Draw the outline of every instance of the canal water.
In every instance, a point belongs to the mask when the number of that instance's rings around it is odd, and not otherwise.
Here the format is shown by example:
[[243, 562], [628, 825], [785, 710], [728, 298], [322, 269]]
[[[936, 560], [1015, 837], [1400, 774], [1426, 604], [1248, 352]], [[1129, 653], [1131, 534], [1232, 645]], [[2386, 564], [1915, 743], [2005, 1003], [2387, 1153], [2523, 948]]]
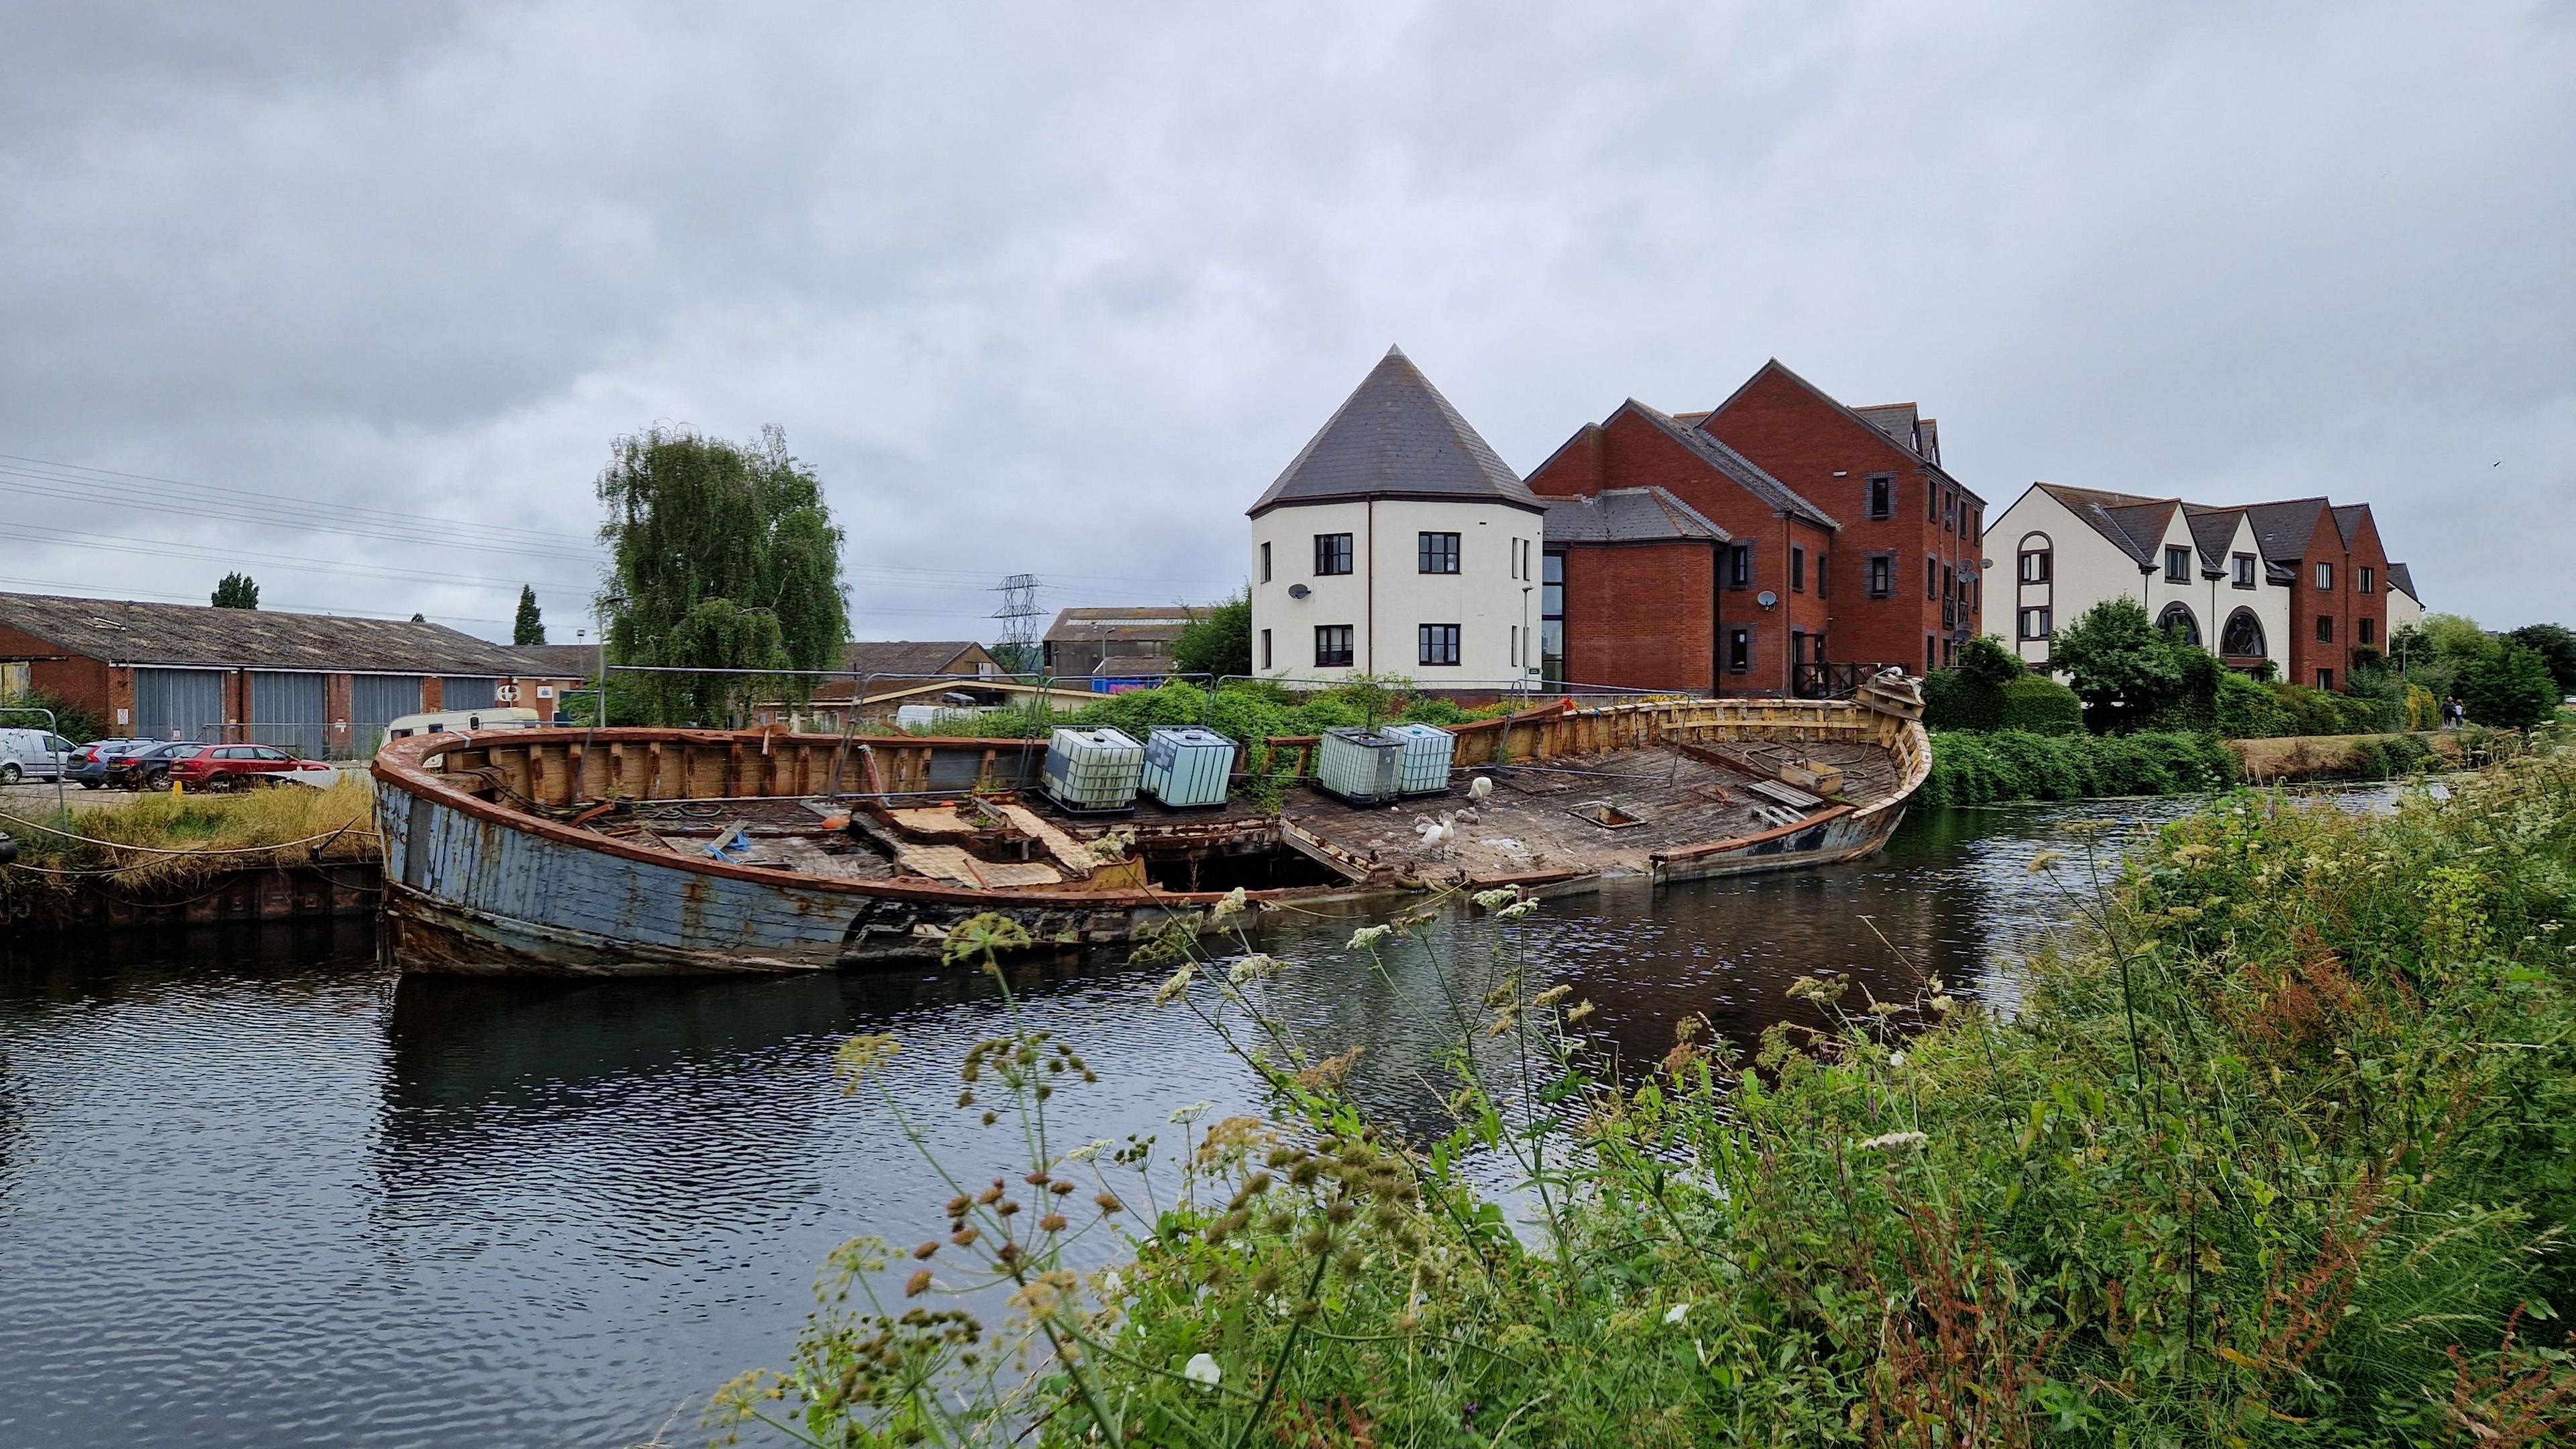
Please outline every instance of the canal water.
[[[592, 983], [396, 978], [363, 923], [319, 923], [69, 946], [0, 941], [0, 1445], [600, 1445], [701, 1443], [705, 1395], [746, 1367], [783, 1365], [826, 1252], [859, 1232], [909, 1243], [933, 1232], [945, 1195], [879, 1107], [838, 1092], [829, 1060], [851, 1032], [898, 1033], [893, 1082], [951, 1163], [1000, 1170], [1002, 1144], [951, 1106], [962, 1052], [998, 1028], [998, 987], [966, 969], [774, 979]], [[1661, 1056], [1677, 1017], [1698, 1012], [1738, 1039], [1793, 1011], [1784, 989], [1802, 973], [1848, 970], [1880, 995], [1911, 997], [1916, 970], [2009, 1001], [2019, 960], [2067, 919], [2066, 873], [2026, 870], [2041, 849], [2087, 850], [2080, 822], [2151, 824], [2188, 809], [2182, 802], [2124, 802], [1914, 814], [1882, 858], [1852, 867], [1551, 902], [1511, 940], [1538, 976], [1596, 1002], [1599, 1041], [1632, 1059]], [[1161, 972], [1100, 960], [1030, 963], [1011, 975], [1028, 1016], [1077, 1044], [1101, 1079], [1054, 1102], [1066, 1140], [1175, 1132], [1172, 1109], [1204, 1100], [1218, 1113], [1255, 1106], [1253, 1080], [1184, 1013], [1147, 1004]], [[1364, 1088], [1394, 1118], [1436, 1128], [1416, 1067], [1433, 1039], [1414, 989], [1419, 969], [1377, 973], [1345, 948], [1351, 921], [1273, 915], [1263, 944], [1284, 961], [1279, 1007], [1321, 1049], [1366, 1045]], [[1491, 920], [1451, 918], [1434, 927], [1454, 950], [1498, 949]]]

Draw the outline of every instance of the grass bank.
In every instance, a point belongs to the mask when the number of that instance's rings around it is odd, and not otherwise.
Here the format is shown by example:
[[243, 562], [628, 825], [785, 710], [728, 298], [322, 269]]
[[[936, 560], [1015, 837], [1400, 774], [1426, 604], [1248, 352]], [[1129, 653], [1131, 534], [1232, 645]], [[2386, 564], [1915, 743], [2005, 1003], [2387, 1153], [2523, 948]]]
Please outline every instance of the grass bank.
[[143, 794], [124, 804], [75, 812], [67, 822], [24, 814], [0, 815], [0, 825], [18, 840], [20, 867], [0, 868], [9, 890], [35, 895], [72, 891], [84, 880], [105, 880], [127, 891], [185, 885], [245, 866], [373, 859], [378, 848], [372, 821], [372, 785], [353, 773], [328, 789], [284, 787], [233, 794]]
[[2472, 734], [2421, 732], [2376, 735], [2294, 736], [2232, 740], [2227, 745], [2237, 756], [2243, 778], [2252, 783], [2314, 779], [2390, 779], [2428, 769], [2448, 769], [2461, 765], [2466, 755], [2488, 756], [2497, 742], [2493, 731], [2477, 730]]
[[[2560, 1307], [2576, 1302], [2576, 964], [2565, 923], [2576, 887], [2576, 759], [2556, 754], [2512, 762], [2372, 819], [2243, 795], [2135, 843], [2091, 834], [2042, 859], [2082, 924], [2064, 950], [2031, 963], [2022, 1011], [2004, 1019], [1928, 978], [1907, 1001], [1863, 1001], [1839, 978], [1801, 979], [1789, 993], [1826, 1007], [1832, 1032], [1773, 1028], [1749, 1057], [1682, 1021], [1663, 1060], [1606, 1072], [1582, 1036], [1589, 1007], [1551, 976], [1517, 921], [1542, 907], [1496, 892], [1480, 901], [1506, 923], [1492, 955], [1440, 957], [1401, 929], [1354, 938], [1398, 979], [1442, 983], [1421, 1009], [1444, 1027], [1447, 1053], [1387, 1070], [1430, 1074], [1456, 1124], [1435, 1141], [1382, 1124], [1343, 1084], [1354, 1063], [1282, 1022], [1268, 992], [1288, 964], [1254, 953], [1180, 963], [1155, 998], [1233, 1044], [1271, 1087], [1265, 1116], [1174, 1127], [1178, 1141], [1065, 1142], [1059, 1096], [1088, 1086], [1079, 1047], [1014, 1020], [961, 1064], [958, 1110], [990, 1131], [987, 1158], [946, 1164], [956, 1191], [913, 1248], [862, 1238], [839, 1252], [790, 1368], [730, 1385], [716, 1405], [729, 1430], [825, 1444], [1521, 1445], [2544, 1445], [2576, 1437], [2576, 1377]], [[895, 1039], [871, 1035], [841, 1053], [849, 1089], [874, 1093]], [[1179, 1200], [1141, 1171], [1158, 1154], [1187, 1170]], [[951, 941], [967, 957], [1008, 930], [988, 918]]]

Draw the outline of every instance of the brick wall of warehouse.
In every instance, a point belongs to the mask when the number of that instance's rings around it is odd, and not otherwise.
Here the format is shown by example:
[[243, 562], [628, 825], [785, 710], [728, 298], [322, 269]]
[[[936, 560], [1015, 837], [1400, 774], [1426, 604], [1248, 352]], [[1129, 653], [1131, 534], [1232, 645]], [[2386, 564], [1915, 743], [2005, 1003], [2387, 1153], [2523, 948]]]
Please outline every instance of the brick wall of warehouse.
[[60, 646], [0, 623], [0, 659], [28, 662], [31, 688], [47, 691], [104, 719], [112, 719], [108, 666], [102, 661], [79, 656], [65, 656]]

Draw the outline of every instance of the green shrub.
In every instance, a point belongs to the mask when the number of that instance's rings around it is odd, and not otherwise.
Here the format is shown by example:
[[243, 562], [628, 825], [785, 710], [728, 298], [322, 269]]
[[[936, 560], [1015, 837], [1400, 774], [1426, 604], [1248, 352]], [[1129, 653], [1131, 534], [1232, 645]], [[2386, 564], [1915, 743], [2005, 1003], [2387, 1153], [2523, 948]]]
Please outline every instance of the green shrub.
[[1800, 977], [1759, 1041], [1711, 1039], [1706, 1018], [1602, 1024], [1536, 902], [1489, 891], [1490, 932], [1369, 927], [1344, 948], [1374, 973], [1364, 1021], [1320, 1022], [1298, 970], [1233, 935], [1210, 950], [1187, 924], [1154, 945], [1157, 1005], [1230, 1048], [1265, 1097], [1261, 1114], [1205, 1121], [1183, 1106], [1168, 1131], [1067, 1147], [1082, 1120], [1124, 1131], [1141, 1114], [1091, 1077], [1074, 1042], [1024, 1017], [989, 943], [1028, 945], [1012, 923], [984, 916], [951, 935], [952, 960], [987, 968], [1005, 1007], [959, 1068], [958, 1117], [917, 1125], [918, 1069], [889, 1081], [893, 1035], [853, 1037], [835, 1062], [843, 1084], [933, 1159], [957, 1196], [922, 1202], [916, 1229], [840, 1247], [784, 1373], [738, 1378], [715, 1401], [721, 1427], [803, 1444], [1334, 1446], [2240, 1446], [2244, 1449], [2527, 1448], [2576, 1442], [2576, 1368], [2562, 1346], [2576, 1265], [2576, 979], [2560, 929], [2576, 901], [2576, 760], [2539, 757], [2372, 817], [2235, 798], [2120, 850], [2081, 834], [2030, 863], [2072, 919], [2062, 939], [2002, 964], [2003, 999], [1896, 970]]
[[2213, 709], [2212, 729], [2223, 738], [2241, 739], [2274, 737], [2291, 733], [2291, 714], [2281, 702], [2275, 689], [2233, 670], [2220, 681]]
[[1923, 682], [1926, 704], [1925, 722], [1928, 728], [1990, 730], [2012, 727], [2007, 720], [2006, 694], [2018, 681], [2032, 677], [2029, 669], [1999, 638], [1989, 635], [1972, 639], [1960, 650], [1956, 667], [1931, 672]]
[[2083, 706], [2073, 690], [2043, 674], [2025, 673], [2002, 687], [2000, 718], [1994, 728], [2046, 735], [2083, 733], [2084, 727]]
[[1920, 798], [1927, 805], [1961, 805], [2133, 795], [2191, 793], [2225, 788], [2237, 779], [2237, 759], [2221, 742], [2209, 735], [2153, 732], [2116, 736], [1999, 732], [1942, 732], [1932, 736], [1932, 770]]

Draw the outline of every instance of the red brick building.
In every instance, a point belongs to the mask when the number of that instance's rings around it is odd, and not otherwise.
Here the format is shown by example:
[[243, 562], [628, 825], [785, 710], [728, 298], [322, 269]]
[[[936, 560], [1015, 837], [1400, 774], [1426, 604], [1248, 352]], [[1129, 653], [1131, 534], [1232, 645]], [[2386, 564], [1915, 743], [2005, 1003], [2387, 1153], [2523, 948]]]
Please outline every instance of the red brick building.
[[1597, 514], [1551, 503], [1547, 527], [1541, 663], [1555, 678], [1580, 683], [1770, 695], [1798, 693], [1810, 670], [1828, 659], [1829, 591], [1837, 525], [1833, 517], [1717, 438], [1631, 398], [1598, 424], [1587, 424], [1526, 478], [1541, 500], [1598, 498], [1607, 511], [1656, 536], [1609, 540], [1595, 536]]
[[[1615, 489], [1574, 497], [1546, 497], [1541, 640], [1561, 679], [1704, 694], [1717, 692], [1725, 678], [1719, 578], [1733, 536], [1662, 487]], [[1560, 627], [1567, 618], [1581, 621], [1572, 631]]]
[[2348, 684], [2355, 649], [2386, 653], [2388, 634], [2388, 596], [2391, 568], [2368, 504], [2335, 505], [2321, 497], [2247, 506], [2266, 564], [2289, 574], [2288, 678], [2292, 683], [2337, 690]]
[[1982, 632], [1984, 500], [1943, 470], [1936, 422], [1909, 403], [1854, 408], [1846, 406], [1773, 359], [1712, 412], [1680, 419], [1726, 444], [1769, 477], [1839, 520], [1830, 636], [1835, 660], [1867, 665], [1897, 665], [1917, 673], [1951, 664], [1960, 645]]

